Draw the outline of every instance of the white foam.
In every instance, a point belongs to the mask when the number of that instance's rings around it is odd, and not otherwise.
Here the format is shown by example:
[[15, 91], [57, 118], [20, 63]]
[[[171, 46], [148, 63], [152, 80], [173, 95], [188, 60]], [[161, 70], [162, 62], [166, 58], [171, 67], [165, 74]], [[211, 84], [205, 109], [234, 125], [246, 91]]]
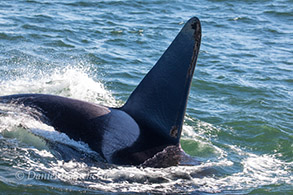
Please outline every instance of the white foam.
[[[195, 178], [193, 179], [195, 184], [199, 185], [199, 191], [214, 193], [221, 192], [224, 190], [246, 190], [255, 188], [266, 185], [283, 184], [285, 183], [291, 185], [293, 184], [293, 179], [291, 173], [293, 163], [288, 163], [278, 159], [273, 155], [257, 155], [249, 153], [245, 153], [247, 157], [240, 163], [243, 165], [243, 170], [228, 176], [219, 178], [215, 177]], [[242, 153], [244, 154], [243, 150]]]
[[[21, 70], [20, 71], [27, 76], [14, 77], [13, 79], [0, 81], [0, 95], [4, 95], [28, 93], [38, 93], [59, 95], [78, 99], [110, 106], [116, 106], [117, 104], [114, 98], [109, 91], [105, 89], [104, 85], [100, 82], [93, 79], [85, 72], [89, 70], [78, 67], [70, 67], [70, 66], [63, 69], [55, 69], [51, 71], [40, 72], [36, 75], [30, 75], [30, 71], [29, 68]], [[69, 138], [66, 134], [55, 131], [53, 127], [47, 125], [33, 118], [26, 112], [28, 108], [26, 109], [10, 105], [0, 104], [0, 109], [2, 113], [0, 120], [1, 127], [0, 132], [4, 130], [11, 131], [15, 131], [14, 127], [23, 126], [31, 132], [50, 141], [66, 144], [78, 148], [82, 151], [91, 152], [89, 146], [81, 141], [77, 142]]]
[[[221, 159], [228, 155], [227, 154], [224, 150], [211, 143], [211, 138], [215, 137], [215, 135], [220, 129], [216, 127], [209, 123], [203, 121], [197, 120], [194, 119], [187, 115], [185, 115], [185, 123], [183, 126], [182, 135], [182, 139], [191, 139], [197, 142], [200, 146], [204, 147], [208, 146], [212, 148], [213, 148], [215, 154], [217, 154], [219, 159]], [[191, 123], [196, 125], [192, 126], [191, 126], [186, 123], [187, 122], [193, 122]]]
[[[93, 79], [86, 73], [87, 70], [78, 66], [74, 67], [69, 66], [62, 69], [55, 69], [52, 71], [48, 71], [44, 72], [40, 71], [37, 75], [30, 75], [30, 71], [29, 68], [20, 70], [25, 76], [14, 77], [12, 80], [0, 80], [0, 95], [20, 94], [27, 93], [38, 93], [59, 95], [63, 96], [111, 106], [118, 106], [114, 98], [109, 91], [105, 89], [104, 85], [100, 82]], [[54, 128], [36, 120], [27, 113], [22, 111], [29, 109], [28, 108], [24, 109], [16, 106], [0, 104], [0, 109], [3, 113], [0, 119], [1, 128], [0, 132], [4, 130], [12, 131], [16, 129], [12, 127], [22, 126], [26, 128], [36, 135], [40, 136], [50, 141], [62, 143], [79, 148], [80, 150], [90, 152], [89, 146], [81, 141], [77, 142], [69, 138], [66, 134], [55, 131]]]
[[109, 91], [105, 89], [104, 85], [100, 82], [95, 80], [88, 76], [88, 75], [84, 69], [73, 67], [66, 67], [63, 69], [55, 69], [51, 72], [41, 72], [37, 75], [31, 76], [27, 75], [18, 77], [11, 80], [0, 80], [0, 95], [20, 94], [25, 93], [39, 93], [59, 95], [78, 99], [92, 102], [109, 106], [116, 106], [117, 104], [115, 100]]
[[[67, 145], [77, 148], [82, 151], [89, 153], [93, 152], [88, 145], [81, 141], [75, 141], [69, 138], [66, 134], [56, 131], [53, 127], [46, 124], [32, 117], [28, 112], [24, 112], [21, 106], [16, 107], [11, 105], [0, 104], [0, 110], [5, 110], [7, 116], [0, 116], [0, 133], [3, 133], [3, 131], [12, 131], [16, 132], [17, 131], [21, 133], [21, 134], [25, 134], [25, 131], [28, 131], [48, 141], [61, 143]], [[39, 144], [35, 145], [34, 143], [36, 142], [35, 138], [31, 136], [26, 136], [21, 139], [30, 139], [28, 140], [21, 140], [24, 142], [29, 144], [30, 143], [34, 146], [38, 148], [44, 148], [39, 146]], [[17, 139], [20, 139], [18, 135]]]
[[[197, 166], [176, 166], [162, 169], [129, 167], [116, 167], [105, 169], [85, 164], [86, 163], [72, 161], [66, 162], [60, 160], [46, 161], [42, 163], [29, 156], [24, 156], [26, 165], [18, 168], [25, 170], [37, 171], [53, 175], [58, 179], [76, 185], [80, 185], [103, 191], [120, 192], [144, 192], [155, 191], [159, 193], [171, 193], [182, 192], [191, 193], [195, 190], [200, 192], [213, 193], [220, 193], [227, 190], [247, 190], [266, 185], [293, 184], [293, 178], [291, 172], [293, 166], [293, 162], [285, 162], [272, 155], [257, 155], [252, 153], [246, 152], [242, 149], [233, 145], [228, 145], [230, 149], [239, 155], [240, 162], [243, 168], [232, 174], [217, 176], [213, 174], [215, 168], [233, 168], [234, 164], [226, 155], [220, 155], [217, 160], [205, 162]], [[88, 146], [83, 143], [74, 141], [70, 139], [64, 134], [57, 132], [51, 127], [41, 123], [24, 115], [23, 118], [13, 122], [13, 120], [19, 117], [18, 113], [14, 113], [12, 108], [6, 118], [6, 122], [11, 121], [5, 125], [16, 125], [20, 123], [37, 135], [42, 136], [48, 139], [74, 146], [82, 150], [89, 152]], [[46, 158], [54, 158], [50, 151], [34, 149], [39, 156]], [[191, 139], [196, 139], [199, 135], [195, 133]], [[203, 172], [212, 170], [212, 172], [201, 175]], [[0, 119], [1, 129], [4, 121]], [[197, 127], [188, 127], [190, 131]], [[0, 109], [5, 108], [0, 103]], [[22, 150], [32, 150], [24, 148]], [[175, 186], [183, 186], [179, 188]]]
[[[242, 168], [238, 172], [227, 175], [215, 176], [214, 174], [200, 175], [201, 171], [212, 169], [216, 167], [233, 167], [235, 163], [228, 159], [226, 149], [219, 148], [211, 141], [221, 129], [202, 121], [198, 121], [187, 116], [187, 121], [190, 120], [193, 126], [185, 124], [183, 128], [183, 137], [194, 140], [199, 143], [208, 144], [214, 148], [220, 154], [217, 159], [205, 162], [197, 166], [179, 166], [162, 169], [129, 167], [117, 167], [106, 169], [102, 169], [98, 167], [86, 165], [85, 163], [71, 161], [67, 162], [58, 159], [43, 163], [28, 155], [23, 156], [25, 164], [17, 167], [18, 169], [40, 171], [57, 175], [60, 180], [71, 183], [75, 185], [82, 185], [103, 191], [120, 192], [144, 192], [155, 191], [159, 193], [176, 193], [179, 185], [186, 193], [193, 192], [194, 190], [214, 193], [229, 190], [240, 190], [259, 187], [257, 186], [285, 184], [293, 185], [292, 169], [293, 163], [280, 160], [277, 156], [265, 154], [261, 155], [252, 154], [234, 145], [225, 145], [231, 150], [238, 154]], [[66, 68], [62, 70], [55, 70], [50, 73], [41, 72], [40, 74], [33, 77], [21, 77], [3, 81], [0, 80], [0, 95], [5, 95], [23, 93], [46, 93], [65, 96], [103, 104], [111, 106], [116, 106], [117, 104], [110, 92], [106, 90], [102, 83], [93, 79], [87, 74], [85, 70], [78, 68]], [[9, 105], [0, 104], [1, 117], [0, 118], [0, 133], [4, 131], [15, 131], [14, 127], [21, 126], [35, 134], [53, 142], [58, 142], [76, 147], [80, 150], [87, 152], [92, 152], [86, 143], [73, 141], [66, 134], [55, 131], [53, 127], [46, 125], [24, 113], [18, 108], [13, 107]], [[22, 148], [22, 150], [33, 150], [39, 155], [44, 158], [53, 158], [53, 155], [48, 150], [28, 148]]]

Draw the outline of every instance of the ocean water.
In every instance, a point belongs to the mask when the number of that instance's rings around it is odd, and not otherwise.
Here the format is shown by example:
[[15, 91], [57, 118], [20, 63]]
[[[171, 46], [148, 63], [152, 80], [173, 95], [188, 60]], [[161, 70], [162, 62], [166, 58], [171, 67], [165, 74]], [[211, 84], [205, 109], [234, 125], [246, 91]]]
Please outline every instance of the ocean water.
[[18, 108], [0, 104], [0, 194], [57, 194], [84, 193], [91, 194], [134, 193], [230, 194], [293, 194], [293, 8], [293, 0], [234, 1], [222, 0], [152, 0], [148, 1], [80, 0], [1, 0], [0, 7], [0, 95], [23, 93], [46, 93], [80, 99], [109, 106], [121, 106], [139, 82], [159, 58], [185, 23], [191, 17], [196, 16], [202, 21], [202, 44], [191, 88], [181, 141], [182, 149], [202, 163], [198, 165], [177, 166], [166, 168], [141, 168], [130, 166], [104, 166], [75, 160], [65, 161], [47, 146], [51, 143], [59, 143], [81, 153], [86, 158], [92, 159], [96, 156], [85, 143], [73, 141], [63, 134], [27, 115]]

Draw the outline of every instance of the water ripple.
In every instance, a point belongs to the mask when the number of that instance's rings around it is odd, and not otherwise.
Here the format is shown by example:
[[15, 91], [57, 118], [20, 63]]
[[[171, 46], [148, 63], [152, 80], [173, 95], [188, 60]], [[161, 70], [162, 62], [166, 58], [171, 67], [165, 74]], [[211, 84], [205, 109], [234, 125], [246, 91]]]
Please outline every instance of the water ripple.
[[14, 174], [18, 171], [30, 169], [40, 171], [39, 166], [46, 173], [63, 173], [67, 176], [82, 173], [91, 173], [96, 179], [83, 178], [72, 181], [63, 177], [56, 181], [45, 181], [34, 180], [32, 184], [38, 192], [57, 193], [83, 191], [91, 193], [119, 192], [164, 193], [217, 193], [228, 194], [265, 193], [272, 191], [285, 194], [292, 190], [292, 163], [293, 96], [292, 89], [293, 57], [292, 0], [239, 1], [217, 0], [190, 0], [168, 1], [159, 0], [145, 1], [137, 0], [131, 1], [101, 0], [97, 1], [65, 0], [13, 0], [0, 2], [0, 94], [35, 92], [56, 94], [121, 107], [136, 86], [159, 58], [188, 18], [198, 16], [202, 22], [203, 33], [201, 49], [190, 93], [183, 133], [182, 146], [187, 152], [203, 162], [200, 166], [182, 166], [165, 169], [139, 169], [135, 167], [113, 167], [104, 169], [76, 162], [61, 162], [52, 157], [41, 156], [42, 150], [32, 149], [28, 137], [22, 139], [19, 134], [28, 136], [27, 132], [31, 128], [22, 128], [18, 124], [33, 123], [32, 119], [24, 120], [14, 125], [15, 118], [8, 118], [0, 108], [0, 141], [1, 161], [0, 188], [8, 189], [8, 193], [17, 187], [20, 191], [25, 189], [29, 193], [28, 183], [17, 181]]

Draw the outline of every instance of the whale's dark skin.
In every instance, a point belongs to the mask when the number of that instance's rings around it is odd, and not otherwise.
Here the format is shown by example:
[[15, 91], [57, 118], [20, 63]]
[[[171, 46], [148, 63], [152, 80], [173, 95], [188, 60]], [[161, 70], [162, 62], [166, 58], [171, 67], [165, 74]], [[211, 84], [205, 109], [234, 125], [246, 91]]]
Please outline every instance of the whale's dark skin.
[[[175, 165], [180, 158], [180, 155], [175, 155], [180, 151], [179, 144], [189, 91], [198, 55], [201, 39], [201, 26], [199, 20], [194, 17], [189, 20], [185, 25], [172, 43], [156, 64], [145, 77], [130, 96], [125, 105], [120, 108], [112, 108], [64, 97], [42, 94], [23, 94], [4, 96], [0, 96], [0, 103], [20, 105], [19, 106], [34, 108], [39, 114], [38, 118], [44, 122], [52, 126], [58, 131], [65, 133], [71, 138], [78, 141], [82, 141], [88, 144], [91, 149], [99, 153], [107, 162], [122, 165], [134, 165], [157, 166], [155, 167], [166, 166], [163, 161], [169, 165]], [[163, 163], [154, 163], [155, 161]]]

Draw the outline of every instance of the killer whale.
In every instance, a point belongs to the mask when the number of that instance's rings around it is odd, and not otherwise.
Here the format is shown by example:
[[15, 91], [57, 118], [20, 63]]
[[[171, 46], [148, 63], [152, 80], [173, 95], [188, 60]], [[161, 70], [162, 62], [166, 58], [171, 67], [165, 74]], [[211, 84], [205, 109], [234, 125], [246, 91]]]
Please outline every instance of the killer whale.
[[[174, 40], [151, 70], [147, 74], [136, 88], [122, 107], [118, 108], [108, 107], [78, 100], [59, 96], [44, 94], [21, 94], [2, 96], [0, 98], [0, 103], [12, 104], [35, 110], [32, 115], [37, 117], [40, 120], [54, 127], [55, 130], [65, 133], [71, 138], [78, 141], [82, 141], [88, 144], [90, 148], [100, 154], [107, 162], [122, 165], [128, 165], [167, 166], [176, 164], [180, 159], [180, 149], [179, 144], [190, 87], [199, 52], [201, 40], [201, 25], [198, 18], [194, 17], [188, 20]], [[153, 161], [160, 162], [159, 165]]]

